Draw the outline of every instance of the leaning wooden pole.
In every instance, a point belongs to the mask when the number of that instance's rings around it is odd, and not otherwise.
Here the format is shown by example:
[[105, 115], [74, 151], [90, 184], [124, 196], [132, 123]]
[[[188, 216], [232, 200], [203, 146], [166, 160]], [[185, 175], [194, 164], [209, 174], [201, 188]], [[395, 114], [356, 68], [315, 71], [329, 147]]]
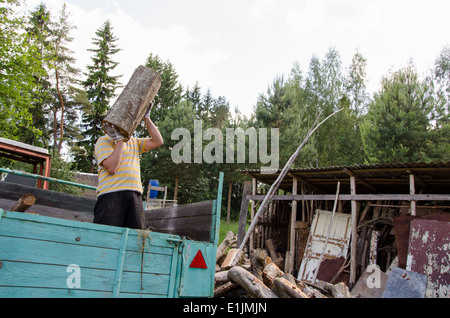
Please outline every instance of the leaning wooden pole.
[[249, 237], [254, 230], [258, 220], [260, 216], [265, 210], [272, 199], [274, 195], [277, 191], [281, 183], [297, 157], [300, 151], [306, 143], [312, 134], [324, 123], [330, 118], [342, 110], [342, 108], [333, 113], [317, 124], [322, 112], [318, 116], [315, 121], [312, 127], [301, 144], [287, 162], [274, 183], [273, 183], [253, 219], [246, 234], [239, 247], [242, 251], [246, 244]]

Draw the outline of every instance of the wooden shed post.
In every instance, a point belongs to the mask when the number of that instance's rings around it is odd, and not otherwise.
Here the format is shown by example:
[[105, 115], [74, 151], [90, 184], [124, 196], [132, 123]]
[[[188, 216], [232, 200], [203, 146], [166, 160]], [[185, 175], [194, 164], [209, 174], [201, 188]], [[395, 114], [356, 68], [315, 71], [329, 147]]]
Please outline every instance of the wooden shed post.
[[[290, 274], [293, 270], [294, 269], [295, 251], [295, 237], [296, 237], [295, 233], [296, 215], [297, 205], [297, 201], [293, 199], [292, 204], [290, 224], [290, 228], [289, 249], [289, 256], [286, 268], [285, 267], [285, 272]], [[293, 175], [292, 174], [293, 180], [292, 191], [292, 195], [297, 195], [298, 181], [298, 179]]]
[[[252, 178], [252, 194], [253, 196], [256, 195], [257, 189], [257, 182], [256, 178]], [[249, 248], [249, 252], [254, 249], [254, 232], [250, 234]], [[252, 199], [251, 202], [251, 219], [253, 222], [253, 220], [255, 216], [255, 200]]]
[[251, 194], [251, 185], [252, 187], [251, 181], [244, 181], [244, 186], [241, 204], [240, 215], [238, 229], [237, 241], [237, 245], [240, 245], [245, 235], [245, 230], [247, 221], [248, 209], [249, 205], [249, 201], [246, 196]]
[[[413, 195], [415, 194], [415, 183], [414, 174], [410, 171], [408, 170], [409, 175], [410, 189], [410, 194]], [[410, 204], [411, 214], [412, 216], [416, 216], [416, 201], [412, 200], [411, 199]]]
[[[356, 267], [357, 233], [357, 204], [356, 200], [351, 200], [351, 221], [352, 225], [351, 242], [351, 250], [350, 273], [350, 278], [349, 283], [351, 289], [356, 281]], [[355, 176], [351, 175], [350, 178], [350, 185], [351, 195], [356, 195], [356, 183]]]

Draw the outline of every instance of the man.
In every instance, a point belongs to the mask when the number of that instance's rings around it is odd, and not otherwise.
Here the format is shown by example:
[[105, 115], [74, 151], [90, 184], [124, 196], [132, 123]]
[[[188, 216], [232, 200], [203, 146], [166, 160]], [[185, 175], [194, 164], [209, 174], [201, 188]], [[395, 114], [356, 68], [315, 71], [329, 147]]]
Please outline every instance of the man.
[[142, 196], [143, 191], [140, 173], [140, 154], [159, 147], [163, 144], [163, 139], [158, 129], [150, 119], [150, 112], [154, 102], [149, 108], [143, 119], [151, 138], [130, 138], [127, 142], [123, 142], [124, 136], [117, 131], [110, 133], [111, 137], [107, 135], [100, 137], [95, 146], [95, 155], [97, 159], [99, 167], [98, 177], [99, 181], [97, 189], [97, 201], [94, 210], [94, 223], [141, 229], [145, 229], [144, 214]]

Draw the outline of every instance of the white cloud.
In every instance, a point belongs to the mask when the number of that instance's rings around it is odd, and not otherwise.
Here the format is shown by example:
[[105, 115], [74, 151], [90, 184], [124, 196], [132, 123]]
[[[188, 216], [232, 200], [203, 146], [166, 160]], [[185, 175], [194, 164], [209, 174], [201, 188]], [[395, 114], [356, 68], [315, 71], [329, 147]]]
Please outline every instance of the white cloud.
[[[74, 41], [72, 46], [79, 64], [83, 68], [90, 63], [91, 53], [86, 50], [93, 47], [91, 43], [96, 31], [107, 19], [111, 21], [114, 33], [119, 39], [117, 46], [122, 49], [115, 58], [119, 63], [116, 73], [124, 75], [121, 82], [126, 83], [134, 70], [140, 64], [144, 64], [150, 53], [157, 54], [164, 60], [170, 60], [179, 75], [180, 82], [185, 86], [191, 86], [198, 80], [200, 87], [204, 90], [211, 88], [213, 94], [225, 96], [231, 103], [233, 109], [237, 104], [244, 113], [250, 113], [259, 93], [263, 93], [277, 75], [289, 73], [294, 62], [298, 61], [303, 71], [307, 71], [311, 57], [315, 53], [320, 59], [332, 45], [341, 53], [343, 66], [347, 67], [357, 49], [368, 59], [367, 73], [370, 80], [370, 89], [375, 91], [380, 80], [392, 67], [396, 69], [406, 64], [411, 57], [422, 72], [433, 63], [443, 46], [449, 43], [450, 20], [447, 16], [450, 9], [450, 0], [425, 1], [421, 0], [363, 0], [256, 0], [248, 1], [228, 0], [205, 2], [199, 0], [162, 2], [152, 0], [114, 1], [96, 1], [92, 3], [82, 0], [66, 0], [71, 22], [79, 27], [73, 32]], [[57, 13], [63, 3], [59, 0], [44, 0], [48, 7]], [[43, 0], [26, 0], [29, 10], [33, 9]]]
[[253, 18], [261, 20], [266, 17], [268, 13], [269, 15], [275, 9], [277, 4], [277, 0], [253, 0], [253, 6], [250, 10], [250, 14]]

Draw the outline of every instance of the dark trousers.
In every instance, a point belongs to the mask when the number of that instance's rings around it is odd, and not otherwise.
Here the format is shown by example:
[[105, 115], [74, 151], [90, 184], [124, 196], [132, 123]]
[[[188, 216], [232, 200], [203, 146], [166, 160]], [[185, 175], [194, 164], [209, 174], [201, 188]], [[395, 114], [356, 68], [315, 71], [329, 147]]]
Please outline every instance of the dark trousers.
[[94, 223], [138, 229], [145, 229], [144, 209], [143, 208], [142, 196], [140, 193], [133, 191], [117, 191], [119, 192], [107, 193], [99, 196], [94, 208]]

